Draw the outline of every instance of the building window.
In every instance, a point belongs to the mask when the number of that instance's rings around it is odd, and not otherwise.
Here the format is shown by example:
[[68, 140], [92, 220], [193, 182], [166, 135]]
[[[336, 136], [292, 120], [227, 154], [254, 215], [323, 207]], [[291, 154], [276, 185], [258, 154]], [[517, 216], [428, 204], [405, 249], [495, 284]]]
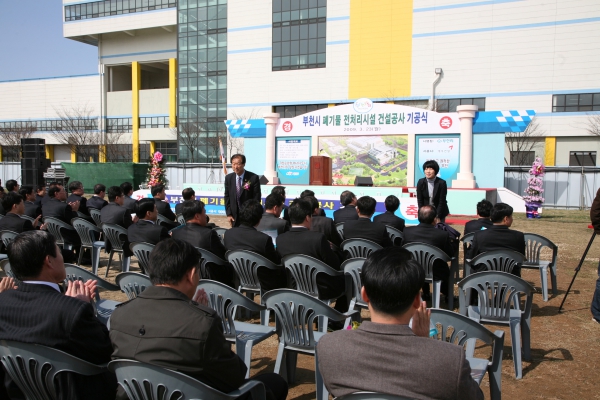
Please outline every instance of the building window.
[[150, 143], [140, 143], [139, 146], [139, 152], [140, 162], [142, 162], [146, 161], [150, 159]]
[[510, 165], [523, 166], [527, 166], [532, 165], [535, 160], [535, 151], [510, 151]]
[[575, 151], [570, 153], [569, 162], [569, 166], [596, 166], [596, 152], [581, 152]]
[[273, 0], [272, 5], [273, 9], [272, 54], [272, 70], [275, 71], [295, 69], [322, 68], [326, 67], [326, 32], [327, 0], [302, 0], [298, 1], [282, 0]]
[[279, 113], [281, 118], [291, 118], [307, 113], [328, 107], [328, 104], [314, 104], [312, 105], [298, 105], [278, 106], [274, 106], [274, 112]]
[[65, 6], [65, 21], [73, 21], [134, 13], [148, 11], [177, 7], [177, 0], [107, 0], [101, 1]]
[[176, 141], [170, 141], [168, 142], [155, 142], [155, 150], [163, 154], [163, 159], [169, 162], [177, 162], [178, 157], [177, 154], [178, 146]]
[[131, 132], [132, 130], [132, 118], [106, 118], [106, 128], [108, 133], [112, 133]]
[[478, 105], [478, 111], [485, 111], [485, 98], [460, 98], [458, 99], [438, 99], [436, 103], [436, 112], [456, 112], [456, 107], [460, 105]]
[[75, 129], [96, 130], [98, 129], [97, 122], [98, 122], [96, 118], [92, 118], [82, 117], [81, 119], [74, 117], [73, 119], [69, 118], [63, 121], [59, 120], [35, 120], [0, 122], [0, 129], [21, 129], [26, 126], [32, 126], [35, 128], [34, 132], [50, 132], [63, 130], [63, 124], [68, 124], [72, 125], [67, 129]]
[[163, 116], [161, 117], [141, 117], [140, 120], [140, 128], [169, 128], [169, 117], [167, 116]]
[[600, 111], [600, 93], [588, 93], [586, 94], [553, 95], [552, 112], [567, 112], [590, 111]]
[[21, 160], [21, 156], [20, 151], [21, 150], [20, 146], [2, 146], [2, 158], [3, 162], [17, 162]]
[[99, 162], [99, 150], [98, 146], [88, 145], [90, 146], [77, 146], [75, 150], [76, 152], [76, 162]]

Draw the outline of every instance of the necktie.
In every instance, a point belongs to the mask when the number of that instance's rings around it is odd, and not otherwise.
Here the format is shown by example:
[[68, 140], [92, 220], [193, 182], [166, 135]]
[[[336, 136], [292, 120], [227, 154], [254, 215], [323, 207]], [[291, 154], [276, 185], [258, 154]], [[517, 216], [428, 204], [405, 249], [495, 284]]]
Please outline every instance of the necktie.
[[240, 200], [242, 185], [242, 177], [237, 177], [237, 183], [236, 187], [237, 193], [237, 201], [239, 207], [239, 205]]

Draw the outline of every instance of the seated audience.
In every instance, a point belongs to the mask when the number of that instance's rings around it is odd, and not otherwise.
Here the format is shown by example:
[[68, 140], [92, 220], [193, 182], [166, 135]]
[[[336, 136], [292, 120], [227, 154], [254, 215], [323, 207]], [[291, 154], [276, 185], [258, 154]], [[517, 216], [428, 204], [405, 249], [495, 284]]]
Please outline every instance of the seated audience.
[[6, 188], [8, 192], [14, 192], [18, 194], [20, 186], [16, 180], [12, 179], [11, 179], [6, 182]]
[[47, 197], [46, 189], [45, 185], [41, 184], [35, 187], [36, 194], [36, 198], [34, 203], [37, 205], [41, 207], [42, 203], [42, 200], [46, 197]]
[[337, 210], [333, 213], [334, 221], [336, 225], [339, 223], [358, 219], [358, 214], [356, 208], [357, 198], [352, 192], [348, 191], [343, 191], [340, 196], [340, 204], [344, 207]]
[[191, 188], [187, 187], [189, 188], [185, 188], [182, 192], [182, 196], [183, 200], [184, 201], [175, 205], [175, 214], [178, 215], [183, 213], [183, 203], [184, 202], [190, 200], [195, 200], [195, 191]]
[[465, 224], [464, 235], [466, 235], [469, 233], [487, 229], [489, 229], [493, 224], [490, 219], [491, 211], [493, 207], [492, 203], [484, 199], [477, 203], [477, 213], [478, 219], [476, 220], [469, 221]]
[[[134, 299], [118, 307], [112, 314], [110, 336], [114, 347], [113, 358], [131, 359], [181, 372], [225, 393], [231, 392], [248, 381], [244, 379], [247, 368], [243, 362], [231, 349], [223, 334], [222, 322], [216, 311], [207, 306], [208, 298], [204, 290], [196, 291], [200, 278], [199, 253], [190, 243], [169, 238], [159, 243], [150, 255], [149, 275], [153, 284]], [[256, 375], [253, 379], [264, 383], [269, 399], [286, 399], [287, 385], [279, 375], [270, 373]]]
[[94, 193], [92, 197], [87, 201], [86, 206], [89, 208], [94, 208], [100, 210], [109, 203], [105, 200], [104, 201], [106, 189], [105, 185], [101, 184], [96, 184], [93, 189]]
[[32, 218], [36, 218], [42, 215], [41, 206], [35, 203], [36, 195], [33, 190], [33, 186], [22, 186], [20, 190], [19, 189], [19, 194], [23, 197], [25, 204], [25, 210], [24, 214]]
[[[0, 340], [10, 340], [44, 345], [70, 354], [93, 364], [104, 364], [110, 361], [110, 356], [113, 351], [107, 328], [95, 316], [94, 309], [90, 303], [96, 288], [96, 281], [78, 282], [69, 281], [66, 294], [62, 294], [59, 286], [66, 277], [66, 273], [61, 252], [57, 245], [54, 237], [48, 232], [37, 230], [22, 233], [13, 240], [8, 249], [9, 259], [13, 272], [21, 282], [15, 290], [6, 290], [0, 293]], [[115, 398], [117, 384], [114, 375], [108, 372], [92, 376], [84, 376], [65, 372], [57, 375], [58, 400], [102, 400]], [[12, 399], [25, 399], [24, 395], [7, 376], [5, 382], [8, 394]]]
[[[65, 188], [61, 185], [52, 185], [48, 191], [48, 200], [42, 204], [42, 214], [44, 218], [50, 217], [58, 219], [71, 226], [71, 219], [78, 217], [77, 212], [80, 203], [76, 201], [68, 204], [65, 202], [67, 198]], [[66, 241], [72, 244], [75, 252], [79, 252], [81, 241], [79, 236], [75, 230], [71, 230], [61, 229], [61, 234]], [[71, 262], [75, 256], [72, 251], [62, 249], [63, 255], [66, 258], [67, 262]]]
[[132, 198], [131, 197], [133, 193], [133, 187], [131, 183], [129, 182], [123, 182], [120, 186], [124, 196], [124, 202], [123, 206], [128, 209], [129, 214], [133, 214], [136, 201]]
[[[445, 230], [435, 229], [437, 212], [432, 205], [427, 205], [420, 208], [418, 212], [418, 217], [419, 225], [405, 228], [403, 244], [418, 242], [432, 245], [438, 248], [451, 257], [453, 256], [453, 251], [449, 234]], [[433, 280], [442, 280], [441, 293], [447, 296], [448, 288], [449, 268], [447, 264], [440, 260], [435, 260], [433, 268]], [[427, 300], [431, 299], [429, 283], [425, 283], [423, 287], [423, 299]]]
[[[310, 196], [314, 197], [316, 200], [316, 197], [314, 191], [307, 189], [300, 193], [300, 198], [304, 198]], [[312, 215], [322, 216], [325, 217], [326, 215], [325, 211], [319, 206], [318, 210]], [[318, 203], [318, 198], [317, 201]]]
[[[31, 221], [20, 217], [24, 213], [25, 205], [22, 197], [15, 192], [12, 191], [6, 194], [2, 202], [2, 206], [7, 212], [5, 216], [0, 221], [0, 231], [6, 230], [18, 233], [26, 231], [34, 230], [34, 227]], [[39, 216], [35, 221], [36, 227], [39, 222]]]
[[286, 205], [285, 204], [286, 195], [285, 188], [284, 186], [274, 186], [271, 191], [271, 195], [272, 194], [280, 195], [283, 199], [284, 203], [283, 205], [283, 209], [281, 218], [282, 218], [288, 222], [288, 224], [291, 224], [289, 218], [288, 210], [288, 206]]
[[68, 188], [71, 193], [67, 199], [67, 203], [79, 201], [80, 205], [78, 211], [88, 216], [90, 215], [89, 211], [87, 208], [87, 200], [84, 196], [84, 189], [83, 184], [79, 181], [74, 181], [69, 184]]
[[[377, 250], [368, 257], [362, 269], [362, 298], [368, 305], [372, 321], [365, 321], [355, 330], [345, 330], [326, 334], [320, 339], [317, 347], [319, 368], [326, 386], [334, 398], [361, 391], [379, 392], [414, 399], [484, 399], [483, 394], [477, 383], [471, 378], [471, 369], [462, 346], [429, 338], [429, 311], [421, 300], [419, 291], [425, 280], [424, 269], [413, 259], [408, 251], [396, 247]], [[412, 328], [408, 326], [412, 318]]]
[[172, 222], [167, 224], [167, 229], [171, 229], [180, 225], [176, 221], [176, 216], [171, 209], [170, 204], [165, 201], [166, 197], [165, 187], [162, 183], [151, 187], [151, 193], [154, 199], [157, 209], [158, 213], [167, 219]]
[[47, 190], [44, 190], [44, 194], [42, 196], [41, 203], [40, 203], [42, 206], [47, 202], [51, 199], [50, 198], [48, 194], [49, 190], [54, 187], [63, 187], [62, 183], [57, 182], [53, 182], [49, 184]]
[[389, 195], [385, 200], [385, 204], [386, 212], [378, 215], [373, 218], [373, 222], [380, 223], [386, 226], [390, 226], [399, 230], [403, 231], [405, 227], [405, 220], [395, 215], [395, 212], [398, 210], [400, 203], [399, 199], [393, 195]]
[[347, 239], [357, 238], [366, 239], [376, 243], [384, 247], [389, 247], [393, 245], [391, 240], [384, 225], [372, 222], [371, 218], [375, 211], [376, 205], [377, 203], [375, 199], [369, 196], [364, 196], [359, 199], [358, 200], [356, 205], [359, 218], [353, 221], [346, 221], [344, 224], [344, 238]]
[[144, 198], [137, 201], [134, 210], [138, 219], [138, 221], [127, 228], [128, 235], [127, 233], [129, 243], [138, 242], [144, 242], [156, 245], [160, 241], [169, 237], [168, 230], [164, 227], [156, 224], [158, 213], [154, 199]]
[[[113, 186], [108, 188], [108, 198], [109, 202], [101, 211], [101, 223], [114, 224], [126, 229], [127, 229], [132, 225], [133, 221], [130, 212], [123, 206], [124, 202], [124, 197], [120, 186]], [[133, 255], [126, 237], [123, 237], [125, 241], [123, 245], [124, 255], [128, 257]], [[109, 240], [105, 240], [106, 253], [110, 253], [112, 245]]]
[[277, 232], [277, 235], [281, 234], [289, 230], [289, 224], [285, 219], [281, 219], [280, 216], [283, 209], [284, 202], [284, 198], [276, 194], [269, 194], [265, 200], [265, 211], [263, 214], [260, 222], [256, 229], [261, 232], [268, 231], [273, 231]]
[[310, 230], [323, 233], [328, 241], [339, 248], [343, 240], [340, 236], [335, 226], [333, 219], [325, 216], [319, 215], [319, 210], [324, 211], [319, 208], [319, 203], [317, 199], [313, 196], [306, 196], [302, 198], [309, 202], [313, 211], [311, 219], [311, 223]]

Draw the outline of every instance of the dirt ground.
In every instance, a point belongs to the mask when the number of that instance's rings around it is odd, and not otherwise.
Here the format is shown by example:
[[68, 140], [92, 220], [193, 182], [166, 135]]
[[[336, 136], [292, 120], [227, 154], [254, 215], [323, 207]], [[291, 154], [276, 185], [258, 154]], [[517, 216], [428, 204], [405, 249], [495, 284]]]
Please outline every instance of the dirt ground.
[[[491, 330], [501, 329], [505, 331], [505, 343], [502, 366], [502, 389], [504, 398], [525, 399], [589, 399], [600, 398], [598, 371], [600, 364], [600, 325], [592, 321], [589, 309], [595, 285], [597, 267], [600, 257], [600, 239], [593, 244], [563, 308], [562, 314], [557, 311], [574, 274], [575, 269], [592, 234], [592, 230], [587, 228], [589, 221], [589, 211], [544, 210], [543, 218], [535, 220], [527, 220], [524, 214], [516, 214], [512, 229], [540, 234], [554, 242], [558, 247], [558, 295], [550, 295], [549, 302], [544, 302], [540, 293], [540, 279], [538, 270], [523, 270], [522, 276], [536, 288], [532, 313], [531, 336], [532, 362], [523, 361], [523, 379], [515, 380], [509, 327], [487, 326]], [[296, 383], [290, 386], [288, 399], [315, 399], [314, 357], [299, 355]], [[273, 336], [253, 349], [251, 376], [263, 372], [273, 372], [278, 342]], [[123, 293], [105, 293], [103, 297], [122, 301], [126, 299]], [[118, 262], [111, 268], [108, 279], [114, 282], [114, 277], [120, 268]], [[227, 227], [224, 217], [211, 217], [211, 221], [220, 226]], [[486, 398], [490, 398], [487, 375], [481, 386]], [[99, 275], [104, 275], [107, 258], [103, 255]], [[132, 270], [137, 272], [137, 263], [132, 259]], [[362, 317], [368, 320], [369, 312], [363, 311]], [[461, 233], [465, 227], [454, 225]], [[423, 360], [432, 363], [436, 360]]]

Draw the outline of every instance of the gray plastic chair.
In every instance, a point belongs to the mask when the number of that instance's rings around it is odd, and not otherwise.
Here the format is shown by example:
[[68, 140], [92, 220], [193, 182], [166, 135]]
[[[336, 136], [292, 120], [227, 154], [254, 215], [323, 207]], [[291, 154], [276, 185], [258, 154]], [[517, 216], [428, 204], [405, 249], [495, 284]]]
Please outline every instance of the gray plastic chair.
[[213, 228], [217, 233], [218, 236], [222, 243], [224, 243], [224, 236], [227, 230], [228, 229], [218, 227], [217, 228]]
[[[510, 273], [493, 271], [488, 271], [472, 274], [459, 282], [460, 313], [478, 322], [496, 325], [501, 324], [510, 326], [515, 373], [517, 379], [522, 379], [522, 371], [521, 354], [525, 360], [531, 360], [530, 347], [531, 313], [534, 288], [526, 281]], [[478, 292], [478, 306], [469, 305], [470, 295], [470, 289]], [[520, 297], [524, 295], [524, 307], [520, 303]]]
[[378, 244], [367, 239], [353, 238], [344, 240], [341, 244], [341, 249], [349, 254], [349, 258], [366, 258], [373, 252], [383, 248]]
[[337, 400], [410, 400], [410, 398], [406, 397], [380, 393], [372, 392], [356, 392], [351, 394], [334, 398]]
[[229, 262], [217, 256], [211, 252], [202, 248], [196, 247], [196, 249], [200, 252], [201, 268], [201, 277], [204, 279], [210, 279], [210, 272], [207, 266], [212, 263], [216, 268], [220, 266], [225, 267]]
[[471, 270], [475, 267], [480, 268], [479, 273], [484, 266], [486, 271], [495, 271], [511, 273], [515, 267], [520, 267], [526, 257], [522, 254], [508, 249], [499, 249], [481, 253], [468, 262], [465, 262], [464, 268], [465, 266], [464, 276], [467, 277], [471, 274]]
[[49, 347], [35, 344], [23, 343], [14, 341], [0, 340], [0, 358], [6, 372], [21, 390], [27, 399], [44, 400], [55, 400], [58, 396], [55, 380], [57, 374], [67, 372], [87, 376], [97, 375], [106, 372], [106, 367], [95, 365], [66, 353]]
[[[438, 330], [438, 335], [433, 338], [462, 346], [466, 345], [467, 352], [466, 356], [471, 368], [471, 376], [479, 385], [487, 371], [490, 384], [490, 396], [492, 400], [501, 400], [501, 383], [502, 361], [504, 341], [504, 332], [501, 330], [497, 330], [493, 333], [485, 327], [469, 318], [452, 311], [437, 309], [431, 309], [431, 322], [435, 325]], [[475, 343], [477, 339], [492, 347], [492, 352], [491, 359], [474, 358]]]
[[[550, 272], [553, 295], [557, 296], [557, 260], [558, 246], [543, 236], [531, 233], [525, 233], [526, 251], [526, 261], [521, 266], [521, 268], [534, 269], [539, 269], [540, 273], [542, 294], [544, 303], [548, 301], [548, 278], [547, 280], [548, 270]], [[540, 257], [541, 251], [544, 247], [548, 247], [552, 252], [551, 260], [541, 260]]]
[[20, 215], [21, 218], [29, 221], [33, 224], [35, 222], [35, 218], [33, 218], [27, 215]]
[[81, 239], [81, 246], [79, 254], [78, 264], [81, 265], [83, 254], [83, 249], [90, 249], [92, 256], [92, 273], [97, 274], [100, 261], [100, 253], [101, 249], [105, 248], [105, 242], [98, 240], [102, 234], [102, 230], [87, 220], [80, 218], [75, 218], [70, 221]]
[[344, 240], [344, 223], [342, 222], [335, 224], [335, 227], [342, 240]]
[[165, 399], [194, 399], [229, 400], [236, 399], [250, 392], [253, 400], [266, 400], [266, 395], [264, 384], [258, 381], [249, 381], [230, 393], [223, 393], [182, 373], [137, 361], [120, 359], [112, 361], [108, 364], [108, 369], [116, 374], [118, 383], [124, 390], [130, 400]]
[[133, 272], [124, 272], [119, 274], [115, 277], [115, 281], [117, 285], [127, 296], [130, 301], [135, 298], [148, 287], [152, 286], [149, 276]]
[[101, 211], [97, 209], [93, 208], [88, 208], [90, 215], [94, 221], [96, 223], [97, 227], [102, 228], [101, 215]]
[[119, 225], [113, 224], [102, 224], [102, 229], [107, 239], [111, 245], [111, 250], [109, 254], [109, 258], [105, 275], [107, 277], [112, 260], [115, 253], [119, 255], [122, 267], [122, 272], [128, 272], [130, 267], [130, 257], [124, 255], [123, 245], [127, 239], [123, 240], [122, 237], [127, 237], [127, 230]]
[[57, 244], [67, 250], [72, 250], [72, 244], [65, 241], [62, 235], [61, 230], [62, 229], [69, 231], [75, 231], [75, 229], [70, 225], [56, 218], [50, 217], [44, 218], [44, 222], [48, 231], [55, 237]]
[[402, 246], [403, 238], [403, 232], [398, 229], [391, 226], [386, 225], [386, 230], [390, 239], [392, 242], [394, 246]]
[[16, 284], [20, 283], [20, 282], [16, 277], [10, 265], [9, 259], [7, 258], [3, 258], [5, 259], [0, 260], [0, 267], [6, 276], [13, 278]]
[[463, 252], [463, 274], [462, 278], [466, 277], [465, 271], [467, 262], [470, 262], [470, 259], [467, 259], [467, 254], [472, 244], [475, 232], [471, 232], [463, 236], [460, 240], [462, 242]]
[[248, 378], [251, 369], [252, 347], [257, 344], [276, 334], [274, 327], [267, 326], [260, 324], [254, 324], [234, 320], [235, 311], [238, 306], [253, 312], [262, 312], [266, 310], [266, 306], [256, 303], [228, 286], [216, 281], [206, 280], [201, 280], [196, 288], [205, 290], [209, 300], [209, 307], [213, 308], [218, 313], [221, 318], [224, 335], [227, 341], [236, 343], [236, 353], [244, 362], [247, 367], [246, 378]]
[[316, 278], [318, 273], [324, 273], [330, 276], [342, 276], [344, 272], [338, 271], [321, 261], [312, 257], [300, 254], [293, 254], [283, 257], [282, 262], [286, 269], [290, 271], [291, 275], [294, 280], [299, 291], [315, 298], [318, 298], [324, 301], [330, 301], [336, 298], [326, 299], [319, 295]]
[[[298, 353], [315, 355], [315, 348], [319, 339], [326, 333], [313, 330], [316, 317], [323, 317], [341, 322], [352, 316], [357, 311], [349, 311], [345, 313], [341, 313], [330, 307], [319, 300], [307, 294], [292, 289], [276, 289], [264, 294], [262, 301], [269, 309], [275, 311], [277, 331], [279, 338], [278, 350], [274, 372], [280, 374], [290, 384], [294, 384]], [[318, 369], [318, 361], [315, 356], [315, 366], [316, 398], [320, 400], [328, 399], [328, 392]]]
[[[441, 281], [433, 281], [433, 266], [435, 261], [439, 259], [446, 263], [450, 262], [451, 258], [442, 250], [432, 245], [424, 243], [416, 243], [409, 243], [404, 245], [403, 248], [411, 252], [415, 260], [420, 263], [425, 270], [426, 274], [426, 282], [431, 282], [433, 286], [432, 308], [440, 308]], [[453, 292], [454, 294], [454, 272], [451, 268], [448, 281], [448, 305], [449, 309], [453, 309], [454, 305]]]
[[181, 225], [185, 225], [186, 223], [185, 219], [182, 214], [177, 214], [176, 217], [176, 219], [180, 226]]
[[363, 265], [366, 259], [364, 258], [355, 258], [344, 261], [341, 266], [341, 268], [344, 272], [346, 283], [345, 285], [346, 289], [346, 296], [349, 302], [348, 310], [355, 310], [358, 308], [358, 319], [360, 322], [360, 309], [368, 309], [368, 305], [362, 300], [361, 291], [362, 286], [361, 273]]
[[94, 307], [97, 316], [103, 323], [107, 324], [110, 317], [116, 306], [122, 302], [110, 300], [105, 300], [101, 299], [98, 288], [102, 288], [109, 291], [118, 291], [120, 290], [119, 286], [113, 284], [98, 277], [98, 276], [79, 266], [71, 264], [65, 264], [66, 276], [66, 280], [74, 281], [77, 280], [84, 282], [91, 280], [97, 280], [97, 285], [96, 296], [93, 302]]
[[157, 224], [163, 226], [168, 229], [172, 229], [176, 224], [174, 221], [170, 220], [166, 217], [160, 214], [158, 214], [157, 219]]
[[144, 275], [148, 273], [145, 271], [149, 271], [149, 260], [150, 254], [156, 245], [148, 243], [142, 242], [135, 242], [130, 244], [130, 249], [138, 260], [138, 265]]
[[0, 239], [5, 247], [6, 248], [8, 248], [8, 246], [18, 234], [17, 232], [7, 230], [4, 230], [0, 231]]

